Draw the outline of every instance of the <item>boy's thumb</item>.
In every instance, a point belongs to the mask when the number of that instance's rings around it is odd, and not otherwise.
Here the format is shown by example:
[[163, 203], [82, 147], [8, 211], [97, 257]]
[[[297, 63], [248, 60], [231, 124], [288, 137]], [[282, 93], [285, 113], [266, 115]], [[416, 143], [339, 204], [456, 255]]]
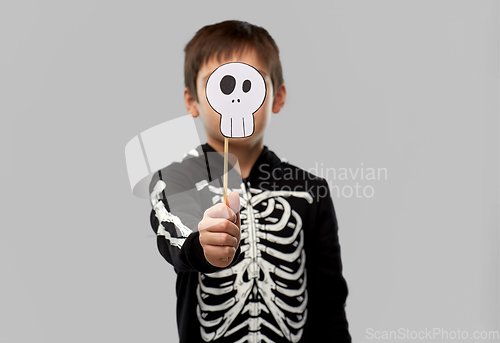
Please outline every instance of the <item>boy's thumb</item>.
[[235, 213], [239, 212], [240, 208], [240, 199], [239, 194], [233, 191], [233, 192], [230, 193], [227, 198], [229, 206]]

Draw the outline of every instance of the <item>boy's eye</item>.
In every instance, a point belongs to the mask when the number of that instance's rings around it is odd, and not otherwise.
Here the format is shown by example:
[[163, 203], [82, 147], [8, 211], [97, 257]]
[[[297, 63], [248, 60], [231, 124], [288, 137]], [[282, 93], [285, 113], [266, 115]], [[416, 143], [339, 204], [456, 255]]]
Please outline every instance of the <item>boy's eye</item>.
[[251, 88], [251, 84], [250, 80], [245, 80], [243, 83], [242, 88], [243, 92], [247, 93]]
[[228, 95], [232, 93], [235, 87], [236, 83], [236, 81], [234, 77], [230, 75], [226, 75], [221, 79], [220, 84], [220, 88], [222, 92], [226, 95]]

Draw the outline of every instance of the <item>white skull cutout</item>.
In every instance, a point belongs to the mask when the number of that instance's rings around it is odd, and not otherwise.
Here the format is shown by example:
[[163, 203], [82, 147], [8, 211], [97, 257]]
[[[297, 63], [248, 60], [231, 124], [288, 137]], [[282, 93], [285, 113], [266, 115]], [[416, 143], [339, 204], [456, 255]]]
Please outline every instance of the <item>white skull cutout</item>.
[[267, 90], [265, 80], [258, 70], [248, 64], [237, 62], [231, 62], [220, 66], [211, 74], [207, 81], [206, 88], [206, 96], [209, 104], [215, 111], [221, 115], [220, 126], [220, 130], [223, 136], [230, 138], [241, 138], [251, 136], [254, 131], [254, 119], [253, 115], [262, 105], [265, 99]]

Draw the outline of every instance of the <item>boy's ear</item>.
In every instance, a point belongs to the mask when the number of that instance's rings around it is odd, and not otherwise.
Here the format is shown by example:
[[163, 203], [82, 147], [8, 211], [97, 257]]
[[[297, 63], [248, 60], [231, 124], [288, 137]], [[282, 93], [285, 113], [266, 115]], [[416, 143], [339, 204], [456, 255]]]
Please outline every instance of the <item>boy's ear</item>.
[[284, 105], [286, 100], [286, 89], [284, 85], [281, 85], [276, 93], [276, 94], [273, 101], [272, 110], [273, 113], [278, 113]]
[[186, 86], [184, 93], [184, 99], [186, 108], [189, 114], [191, 114], [193, 118], [197, 118], [199, 114], [197, 106], [196, 107], [197, 102], [193, 97], [190, 92], [188, 88]]

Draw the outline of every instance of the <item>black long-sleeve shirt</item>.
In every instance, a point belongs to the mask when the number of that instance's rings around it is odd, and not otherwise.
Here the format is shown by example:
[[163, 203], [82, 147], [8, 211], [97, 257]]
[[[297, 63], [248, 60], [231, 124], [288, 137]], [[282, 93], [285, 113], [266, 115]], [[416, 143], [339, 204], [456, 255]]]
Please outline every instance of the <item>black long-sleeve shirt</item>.
[[192, 151], [182, 162], [173, 164], [155, 173], [150, 186], [152, 209], [150, 220], [153, 229], [157, 235], [157, 243], [160, 253], [174, 268], [177, 274], [177, 318], [180, 342], [351, 342], [344, 308], [348, 290], [343, 274], [336, 216], [327, 182], [297, 167], [282, 161], [265, 146], [246, 180], [230, 175], [228, 192], [235, 191], [240, 194], [241, 241], [233, 262], [226, 268], [214, 267], [206, 261], [199, 239], [198, 226], [206, 209], [222, 200], [223, 158], [206, 143]]

